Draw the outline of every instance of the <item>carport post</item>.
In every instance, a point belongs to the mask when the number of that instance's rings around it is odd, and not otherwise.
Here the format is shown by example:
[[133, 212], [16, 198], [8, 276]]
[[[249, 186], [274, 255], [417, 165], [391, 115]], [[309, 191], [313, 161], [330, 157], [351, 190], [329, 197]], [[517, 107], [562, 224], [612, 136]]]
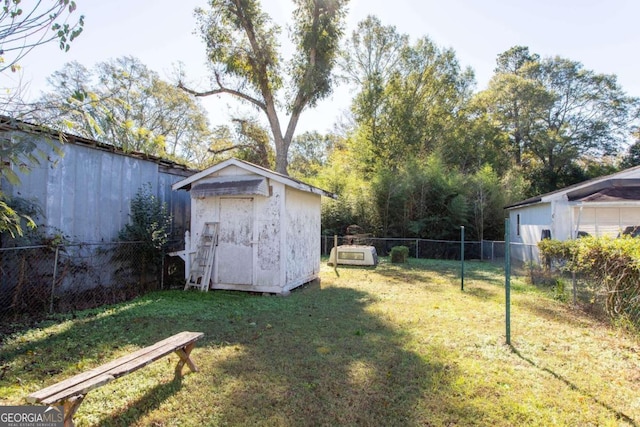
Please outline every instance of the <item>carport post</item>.
[[506, 327], [506, 344], [511, 346], [510, 333], [510, 271], [511, 267], [510, 262], [510, 231], [509, 220], [507, 217], [505, 220], [505, 287]]

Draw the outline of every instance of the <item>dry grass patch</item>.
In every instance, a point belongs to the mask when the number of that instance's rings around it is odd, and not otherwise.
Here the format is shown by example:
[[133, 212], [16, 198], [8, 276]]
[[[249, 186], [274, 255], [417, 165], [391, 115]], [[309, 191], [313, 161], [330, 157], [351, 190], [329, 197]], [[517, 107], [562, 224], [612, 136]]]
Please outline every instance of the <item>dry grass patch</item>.
[[172, 381], [173, 360], [158, 362], [89, 394], [77, 415], [78, 425], [149, 426], [195, 425], [320, 426], [350, 425], [379, 426], [461, 426], [638, 425], [640, 421], [640, 346], [638, 338], [586, 317], [520, 281], [513, 280], [512, 347], [504, 345], [504, 280], [500, 269], [484, 263], [466, 263], [465, 291], [461, 293], [457, 262], [411, 261], [404, 266], [383, 262], [376, 268], [341, 268], [338, 278], [330, 267], [323, 267], [321, 285], [301, 288], [285, 298], [226, 292], [161, 292], [110, 308], [83, 312], [75, 319], [53, 321], [4, 339], [1, 349], [0, 404], [24, 404], [24, 396], [37, 389], [185, 329], [206, 333], [192, 354], [201, 372], [187, 375], [180, 384]]

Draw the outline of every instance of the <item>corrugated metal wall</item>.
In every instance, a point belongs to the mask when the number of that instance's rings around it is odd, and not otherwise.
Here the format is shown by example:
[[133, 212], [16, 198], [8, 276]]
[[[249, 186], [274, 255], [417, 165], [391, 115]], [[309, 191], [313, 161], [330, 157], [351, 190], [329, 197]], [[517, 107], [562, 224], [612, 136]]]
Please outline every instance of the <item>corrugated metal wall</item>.
[[138, 158], [120, 153], [77, 143], [66, 143], [61, 147], [62, 157], [42, 140], [37, 144], [46, 155], [47, 160], [42, 160], [39, 165], [33, 165], [29, 174], [19, 173], [21, 184], [11, 188], [7, 193], [36, 201], [45, 216], [36, 222], [45, 224], [55, 232], [61, 232], [75, 242], [108, 242], [117, 238], [118, 233], [129, 221], [130, 203], [142, 186], [148, 184], [156, 196], [166, 204], [173, 217], [173, 234], [176, 238], [181, 239], [190, 222], [190, 199], [187, 191], [171, 191], [172, 184], [194, 173], [166, 162]]

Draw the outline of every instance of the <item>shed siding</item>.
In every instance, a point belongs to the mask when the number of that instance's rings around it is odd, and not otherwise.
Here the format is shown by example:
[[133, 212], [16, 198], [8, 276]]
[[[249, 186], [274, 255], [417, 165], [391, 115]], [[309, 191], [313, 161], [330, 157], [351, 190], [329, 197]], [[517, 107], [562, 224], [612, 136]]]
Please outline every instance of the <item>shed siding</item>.
[[320, 196], [293, 189], [288, 187], [286, 193], [286, 242], [286, 290], [292, 289], [316, 278], [319, 274], [320, 262], [320, 211]]
[[[220, 214], [220, 207], [227, 199], [232, 200], [244, 197], [252, 200], [253, 219], [251, 225], [252, 242], [251, 265], [247, 265], [248, 256], [226, 256], [219, 252], [226, 250], [222, 245], [218, 245], [213, 275], [213, 288], [285, 294], [292, 289], [318, 277], [320, 266], [320, 235], [321, 195], [329, 194], [313, 187], [308, 188], [297, 182], [263, 169], [231, 159], [180, 182], [173, 186], [174, 190], [202, 185], [229, 182], [225, 177], [239, 177], [250, 181], [260, 176], [268, 186], [264, 194], [231, 196], [203, 192], [192, 198], [192, 211], [190, 251], [195, 251], [204, 221], [219, 222], [222, 230], [225, 226], [225, 221], [235, 222], [234, 213], [247, 219], [247, 209], [240, 207], [226, 209], [224, 215]], [[242, 284], [237, 281], [224, 282], [224, 275], [235, 270], [252, 271], [251, 279], [244, 278]], [[229, 234], [223, 237], [230, 242], [233, 236]]]
[[279, 183], [273, 183], [272, 188], [272, 196], [267, 198], [259, 197], [256, 212], [256, 231], [257, 245], [256, 262], [254, 267], [256, 270], [256, 285], [275, 288], [282, 288], [283, 284], [281, 277], [282, 267], [281, 241], [282, 237], [282, 213], [284, 204], [285, 192], [284, 185]]

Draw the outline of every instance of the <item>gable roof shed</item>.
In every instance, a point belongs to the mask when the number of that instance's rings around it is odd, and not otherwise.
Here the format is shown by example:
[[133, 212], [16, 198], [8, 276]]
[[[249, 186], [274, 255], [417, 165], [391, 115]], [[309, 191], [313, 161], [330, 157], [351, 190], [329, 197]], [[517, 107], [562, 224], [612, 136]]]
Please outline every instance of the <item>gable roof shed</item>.
[[226, 289], [286, 294], [292, 289], [318, 277], [320, 265], [320, 226], [321, 196], [335, 198], [333, 194], [295, 179], [247, 162], [231, 158], [174, 184], [172, 190], [188, 190], [191, 196], [191, 233], [185, 244], [186, 278], [194, 259], [186, 254], [195, 254], [198, 250], [198, 244], [207, 224], [217, 224], [218, 231], [214, 258], [211, 267], [209, 289]]

